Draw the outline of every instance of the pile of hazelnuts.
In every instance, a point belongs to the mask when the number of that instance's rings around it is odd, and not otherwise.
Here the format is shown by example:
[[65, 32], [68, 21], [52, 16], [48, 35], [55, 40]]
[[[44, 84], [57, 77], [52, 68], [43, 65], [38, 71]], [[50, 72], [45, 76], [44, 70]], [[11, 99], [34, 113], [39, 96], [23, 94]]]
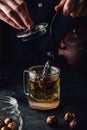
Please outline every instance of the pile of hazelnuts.
[[0, 130], [18, 130], [18, 123], [10, 117], [5, 118], [2, 122], [2, 120], [0, 120]]
[[[69, 112], [65, 113], [63, 120], [67, 125], [68, 127], [72, 129], [76, 127], [77, 123], [77, 121], [75, 113], [74, 113]], [[52, 116], [48, 116], [46, 120], [46, 123], [51, 126], [60, 126], [61, 125], [59, 121], [59, 119], [56, 119], [58, 118], [54, 115], [50, 115]], [[62, 125], [63, 125], [63, 124], [62, 123]]]

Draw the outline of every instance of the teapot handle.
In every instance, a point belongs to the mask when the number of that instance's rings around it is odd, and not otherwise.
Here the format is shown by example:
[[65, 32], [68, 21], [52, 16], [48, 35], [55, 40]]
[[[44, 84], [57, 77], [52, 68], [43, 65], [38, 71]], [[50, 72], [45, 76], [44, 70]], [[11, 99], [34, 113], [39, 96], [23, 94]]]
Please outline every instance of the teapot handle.
[[23, 75], [23, 87], [25, 95], [29, 96], [29, 71], [28, 70], [24, 70]]

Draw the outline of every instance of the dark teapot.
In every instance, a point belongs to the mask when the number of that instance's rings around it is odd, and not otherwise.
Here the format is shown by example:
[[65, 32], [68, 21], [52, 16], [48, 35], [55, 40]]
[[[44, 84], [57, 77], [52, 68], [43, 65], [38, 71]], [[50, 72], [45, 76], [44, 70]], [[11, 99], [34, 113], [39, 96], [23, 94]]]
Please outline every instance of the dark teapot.
[[76, 65], [74, 66], [87, 63], [87, 27], [81, 27], [79, 28], [73, 29], [72, 31], [66, 34], [63, 40], [59, 43], [58, 52], [58, 56], [63, 56], [66, 60], [67, 64], [72, 65]]

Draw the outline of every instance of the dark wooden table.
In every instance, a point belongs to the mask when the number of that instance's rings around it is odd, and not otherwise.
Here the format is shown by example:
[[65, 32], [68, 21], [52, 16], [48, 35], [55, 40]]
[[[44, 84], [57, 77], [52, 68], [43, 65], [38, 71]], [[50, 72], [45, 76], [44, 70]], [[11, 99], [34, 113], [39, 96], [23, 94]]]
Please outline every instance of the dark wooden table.
[[[53, 110], [43, 111], [36, 111], [31, 109], [28, 104], [26, 96], [24, 95], [23, 88], [22, 77], [22, 72], [23, 70], [17, 74], [18, 72], [16, 74], [15, 70], [11, 72], [10, 76], [15, 78], [14, 82], [10, 82], [10, 79], [9, 82], [1, 83], [0, 84], [0, 96], [4, 95], [7, 96], [11, 96], [17, 99], [19, 104], [19, 109], [20, 109], [23, 120], [23, 130], [60, 130], [67, 130], [69, 129], [66, 125], [63, 119], [66, 112], [73, 112], [76, 114], [77, 120], [77, 125], [75, 129], [78, 130], [82, 130], [86, 129], [87, 125], [87, 88], [87, 78], [86, 73], [82, 72], [71, 71], [67, 68], [62, 68], [61, 71], [61, 102], [59, 107]], [[50, 127], [46, 122], [46, 117], [50, 115], [56, 115], [57, 119], [58, 118], [61, 125], [61, 128], [60, 126], [56, 126]], [[20, 79], [20, 82], [17, 81]], [[20, 77], [21, 75], [21, 78], [18, 77]], [[5, 78], [3, 81], [4, 82]], [[8, 72], [9, 74], [9, 71]]]

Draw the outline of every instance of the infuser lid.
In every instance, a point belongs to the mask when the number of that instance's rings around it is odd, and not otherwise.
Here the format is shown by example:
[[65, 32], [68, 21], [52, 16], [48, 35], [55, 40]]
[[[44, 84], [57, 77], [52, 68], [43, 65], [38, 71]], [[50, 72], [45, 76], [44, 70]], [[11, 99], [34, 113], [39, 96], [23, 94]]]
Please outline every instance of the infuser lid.
[[16, 38], [22, 38], [23, 41], [26, 41], [31, 40], [40, 36], [45, 33], [46, 33], [46, 28], [48, 25], [48, 23], [40, 23], [36, 25], [35, 24], [34, 28], [28, 29], [28, 28], [23, 31], [19, 32], [16, 36], [18, 37]]

